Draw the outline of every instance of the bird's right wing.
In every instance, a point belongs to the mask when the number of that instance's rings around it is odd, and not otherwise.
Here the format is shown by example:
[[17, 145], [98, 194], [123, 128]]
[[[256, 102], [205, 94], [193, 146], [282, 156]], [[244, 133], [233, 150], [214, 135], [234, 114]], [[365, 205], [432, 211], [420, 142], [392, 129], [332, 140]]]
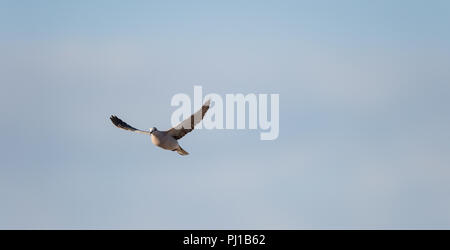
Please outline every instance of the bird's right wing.
[[135, 128], [126, 123], [120, 119], [116, 116], [112, 115], [110, 118], [113, 124], [117, 127], [122, 129], [131, 131], [144, 134], [148, 134], [149, 136], [150, 132], [148, 131], [143, 131]]

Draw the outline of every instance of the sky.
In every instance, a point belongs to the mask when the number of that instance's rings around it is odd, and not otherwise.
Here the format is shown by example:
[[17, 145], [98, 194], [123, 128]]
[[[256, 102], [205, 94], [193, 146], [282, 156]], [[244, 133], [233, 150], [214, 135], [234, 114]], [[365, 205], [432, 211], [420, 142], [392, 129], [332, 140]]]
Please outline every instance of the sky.
[[[450, 3], [445, 1], [189, 1], [0, 1], [0, 229], [450, 229], [450, 29]], [[170, 128], [170, 116], [177, 108], [170, 105], [171, 97], [180, 92], [193, 96], [194, 85], [202, 85], [204, 94], [280, 94], [280, 134], [276, 141], [260, 141], [258, 130], [195, 130], [180, 140], [181, 146], [191, 154], [185, 157], [155, 147], [147, 136], [116, 129], [109, 120], [110, 115], [117, 115], [135, 127], [145, 129], [156, 127], [161, 130]]]

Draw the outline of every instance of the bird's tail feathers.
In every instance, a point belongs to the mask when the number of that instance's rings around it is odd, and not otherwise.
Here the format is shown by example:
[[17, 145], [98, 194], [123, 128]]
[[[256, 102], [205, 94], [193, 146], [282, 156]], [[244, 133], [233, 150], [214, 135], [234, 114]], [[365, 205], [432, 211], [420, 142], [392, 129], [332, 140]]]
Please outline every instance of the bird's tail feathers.
[[180, 147], [177, 147], [179, 148], [175, 151], [181, 155], [189, 155], [189, 153]]

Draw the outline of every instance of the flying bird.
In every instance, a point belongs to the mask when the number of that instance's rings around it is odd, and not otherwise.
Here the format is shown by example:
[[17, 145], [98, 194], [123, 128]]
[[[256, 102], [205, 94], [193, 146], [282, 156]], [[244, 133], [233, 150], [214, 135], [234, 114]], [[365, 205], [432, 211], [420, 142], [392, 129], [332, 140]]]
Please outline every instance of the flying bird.
[[166, 131], [160, 131], [155, 127], [151, 128], [147, 131], [140, 130], [133, 127], [123, 121], [116, 116], [112, 115], [110, 118], [112, 122], [116, 127], [138, 133], [150, 135], [152, 143], [157, 146], [167, 150], [175, 151], [181, 155], [188, 155], [189, 153], [184, 150], [178, 143], [178, 140], [185, 136], [187, 133], [191, 132], [194, 128], [203, 118], [206, 113], [210, 107], [210, 100], [209, 100], [203, 104], [202, 108], [195, 113], [189, 118], [183, 121], [176, 126]]

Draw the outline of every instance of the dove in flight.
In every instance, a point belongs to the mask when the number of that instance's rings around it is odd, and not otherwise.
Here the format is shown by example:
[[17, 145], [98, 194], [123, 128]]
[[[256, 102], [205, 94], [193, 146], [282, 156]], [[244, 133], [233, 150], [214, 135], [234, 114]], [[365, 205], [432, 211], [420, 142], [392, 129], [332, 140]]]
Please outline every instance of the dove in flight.
[[175, 151], [181, 155], [188, 155], [189, 153], [184, 150], [178, 143], [178, 140], [185, 136], [185, 135], [193, 130], [195, 126], [201, 121], [208, 110], [210, 106], [210, 100], [209, 100], [203, 104], [202, 108], [195, 113], [189, 118], [185, 120], [176, 126], [166, 131], [160, 131], [155, 127], [151, 128], [147, 131], [140, 130], [133, 127], [123, 121], [116, 116], [112, 115], [110, 118], [112, 122], [116, 127], [134, 132], [150, 135], [152, 143], [157, 146], [167, 150]]

